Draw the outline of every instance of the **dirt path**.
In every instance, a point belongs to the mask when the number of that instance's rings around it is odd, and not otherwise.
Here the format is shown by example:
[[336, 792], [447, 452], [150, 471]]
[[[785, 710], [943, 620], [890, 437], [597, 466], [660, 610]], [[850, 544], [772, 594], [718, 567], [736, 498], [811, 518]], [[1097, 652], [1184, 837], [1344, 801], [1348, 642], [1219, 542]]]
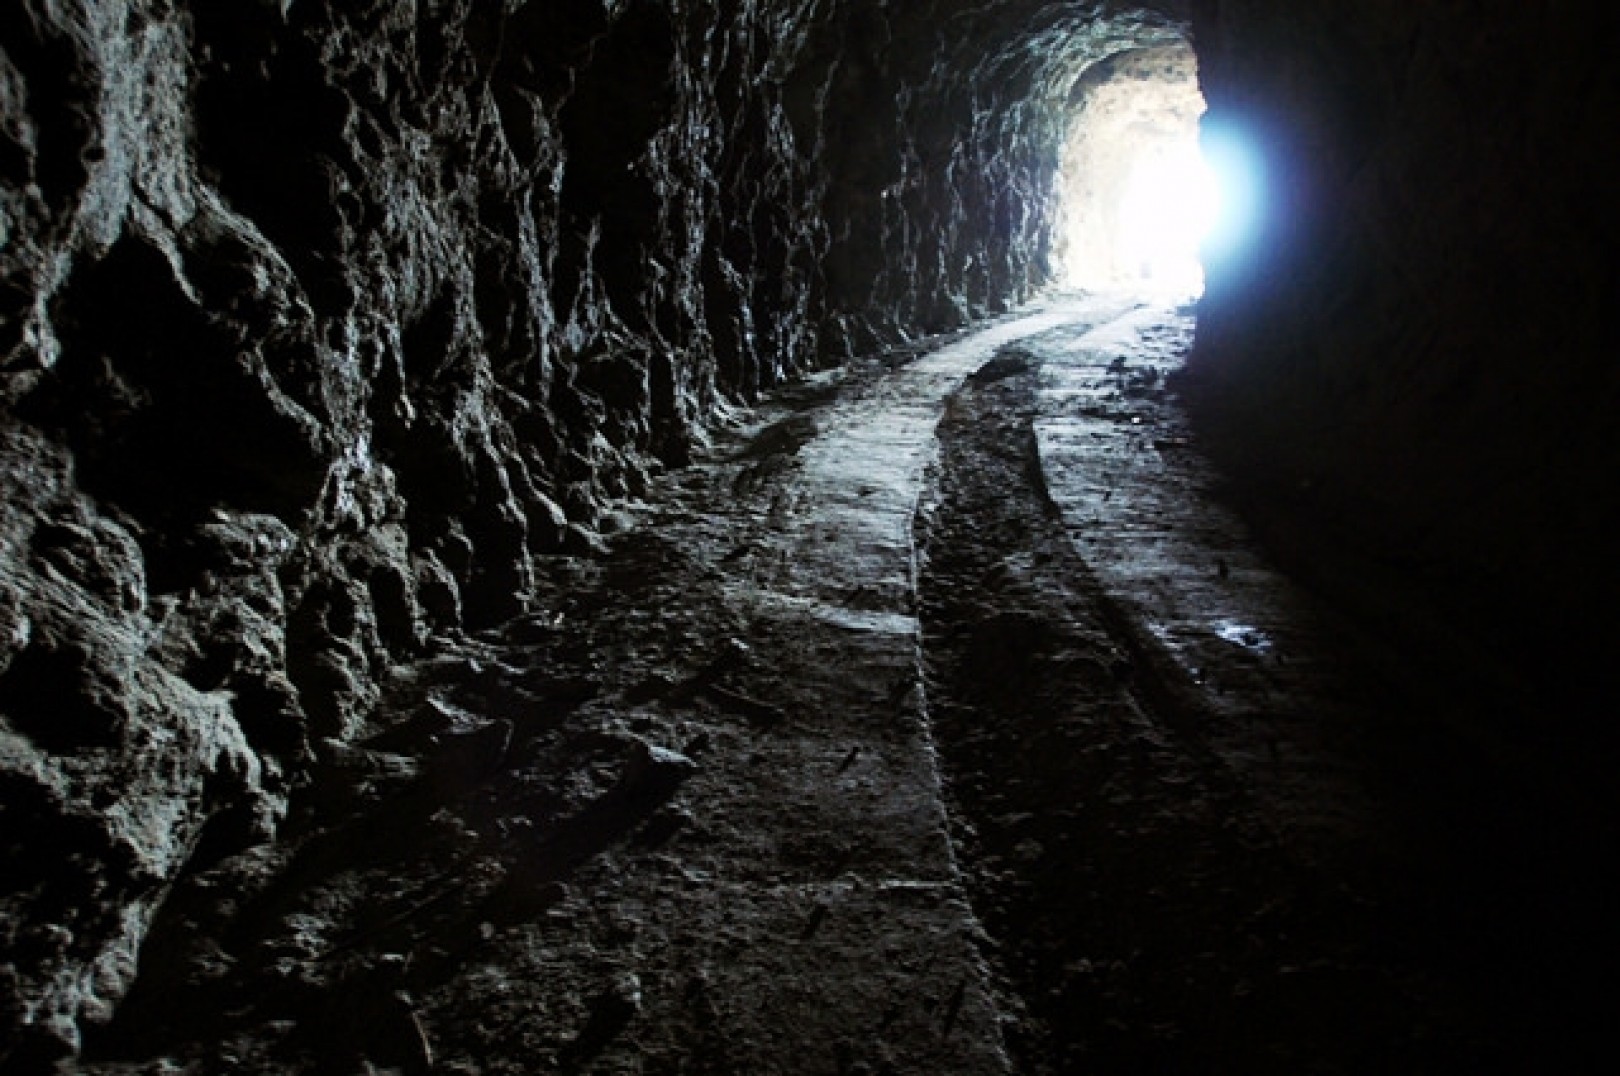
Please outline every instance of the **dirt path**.
[[[1481, 1003], [1479, 934], [1509, 925], [1523, 887], [1479, 899], [1487, 851], [1524, 849], [1466, 773], [1494, 773], [1403, 700], [1420, 698], [1404, 667], [1272, 570], [1220, 498], [1163, 386], [1191, 331], [1175, 312], [1098, 298], [1057, 302], [920, 355], [898, 355], [787, 388], [717, 439], [704, 461], [666, 479], [601, 559], [556, 558], [535, 609], [495, 632], [437, 643], [433, 657], [400, 672], [375, 733], [359, 745], [320, 745], [321, 767], [281, 842], [213, 865], [176, 886], [116, 1025], [91, 1043], [85, 1070], [235, 1072], [903, 1074], [1450, 1071], [1492, 1057], [1495, 1014], [1521, 1011], [1524, 992]], [[1532, 973], [1537, 935], [1489, 951]], [[1458, 843], [1453, 828], [1482, 818], [1486, 832]]]
[[1116, 300], [1069, 301], [997, 324], [930, 353], [832, 375], [787, 390], [718, 443], [706, 461], [668, 480], [602, 561], [557, 560], [549, 602], [498, 632], [442, 644], [435, 659], [400, 672], [383, 727], [359, 747], [324, 746], [324, 769], [283, 844], [221, 863], [178, 886], [149, 949], [139, 985], [113, 1029], [90, 1046], [97, 1065], [161, 1056], [237, 1071], [357, 1071], [369, 1067], [461, 1072], [996, 1073], [1007, 1069], [999, 1018], [948, 834], [920, 679], [911, 526], [944, 397], [1005, 343], [1061, 325], [1100, 320], [1122, 308]]

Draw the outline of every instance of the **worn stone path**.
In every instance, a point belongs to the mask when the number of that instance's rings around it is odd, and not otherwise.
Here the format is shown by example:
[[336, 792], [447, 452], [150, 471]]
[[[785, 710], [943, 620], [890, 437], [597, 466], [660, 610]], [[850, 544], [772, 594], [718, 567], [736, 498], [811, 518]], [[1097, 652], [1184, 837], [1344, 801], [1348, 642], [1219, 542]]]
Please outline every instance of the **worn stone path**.
[[296, 811], [285, 840], [185, 879], [169, 902], [135, 991], [113, 1028], [90, 1044], [91, 1067], [164, 1056], [252, 1072], [385, 1066], [407, 1071], [520, 1072], [993, 1073], [1007, 1070], [1000, 1016], [949, 840], [920, 676], [911, 527], [945, 397], [1004, 344], [1060, 325], [1105, 320], [1128, 302], [1067, 299], [1002, 320], [924, 355], [874, 361], [786, 388], [718, 437], [703, 461], [665, 480], [603, 559], [556, 558], [537, 609], [501, 629], [470, 639], [440, 640], [435, 658], [400, 673], [376, 734], [352, 748], [327, 747], [326, 770]]
[[[1258, 538], [1255, 521], [1239, 510], [1241, 476], [1223, 475], [1210, 463], [1168, 387], [1192, 343], [1192, 317], [1145, 305], [1099, 327], [1072, 325], [1039, 337], [1038, 415], [1032, 423], [1048, 492], [1091, 574], [1182, 689], [1183, 718], [1199, 725], [1193, 732], [1300, 839], [1371, 844], [1387, 857], [1401, 849], [1426, 859], [1454, 841], [1447, 831], [1470, 828], [1502, 838], [1507, 814], [1522, 812], [1550, 789], [1539, 764], [1494, 739], [1486, 711], [1494, 707], [1524, 718], [1534, 705], [1509, 670], [1497, 668], [1414, 600], [1394, 606], [1400, 584], [1386, 566], [1360, 559], [1336, 563], [1323, 535], [1309, 532]], [[1447, 797], [1400, 800], [1400, 788], [1451, 787]]]
[[[1464, 784], [1490, 767], [1429, 717], [1402, 664], [1272, 569], [1219, 491], [1163, 383], [1190, 341], [1190, 318], [1118, 297], [1059, 298], [931, 349], [875, 359], [785, 387], [719, 429], [695, 466], [664, 476], [600, 557], [555, 557], [529, 613], [481, 636], [436, 640], [434, 656], [399, 672], [375, 729], [357, 745], [323, 744], [323, 771], [296, 805], [282, 841], [205, 868], [175, 886], [117, 1022], [89, 1044], [84, 1071], [125, 1074], [164, 1058], [189, 1072], [905, 1074], [1095, 1071], [1416, 1071], [1496, 1049], [1471, 998], [1475, 935], [1507, 927], [1521, 890], [1484, 902], [1471, 893], [1508, 829], [1486, 810], [1505, 788], [1504, 815], [1526, 803], [1513, 784]], [[1504, 950], [1527, 973], [1537, 935]], [[1472, 819], [1489, 827], [1462, 843], [1447, 834]]]
[[[708, 486], [692, 522], [721, 531], [730, 547], [719, 549], [721, 601], [744, 625], [737, 639], [745, 645], [720, 704], [767, 725], [737, 754], [716, 752], [688, 785], [694, 812], [713, 827], [723, 818], [727, 839], [702, 853], [715, 891], [692, 894], [696, 908], [727, 907], [737, 950], [702, 962], [733, 1072], [877, 1071], [977, 1073], [1005, 1070], [997, 1012], [975, 942], [977, 928], [952, 857], [921, 685], [912, 524], [945, 396], [1009, 342], [1078, 321], [1089, 323], [1117, 312], [1118, 300], [1067, 301], [980, 331], [876, 378], [852, 378], [833, 402], [784, 415], [772, 410], [735, 459], [713, 471], [731, 493]], [[701, 549], [703, 540], [681, 541], [665, 517], [657, 523], [662, 539]]]

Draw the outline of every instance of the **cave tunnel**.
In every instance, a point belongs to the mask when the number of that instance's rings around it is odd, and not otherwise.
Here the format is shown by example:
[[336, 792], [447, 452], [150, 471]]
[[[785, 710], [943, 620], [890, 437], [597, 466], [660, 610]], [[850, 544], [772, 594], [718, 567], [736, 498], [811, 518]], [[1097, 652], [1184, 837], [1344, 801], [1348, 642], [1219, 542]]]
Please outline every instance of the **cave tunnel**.
[[1620, 99], [1616, 8], [1598, 0], [1298, 4], [1252, 0], [262, 0], [9, 0], [0, 30], [0, 1072], [1302, 1073], [1609, 1072], [1616, 736], [1620, 371], [1606, 327], [1620, 293], [1613, 154]]

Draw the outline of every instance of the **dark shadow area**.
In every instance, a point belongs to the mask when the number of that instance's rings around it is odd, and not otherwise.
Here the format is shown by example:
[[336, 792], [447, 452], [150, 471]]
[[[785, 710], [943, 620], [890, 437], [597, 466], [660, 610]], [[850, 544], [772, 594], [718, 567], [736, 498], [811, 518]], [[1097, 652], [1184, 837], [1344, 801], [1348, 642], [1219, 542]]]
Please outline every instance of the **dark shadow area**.
[[[1334, 627], [1328, 653], [1291, 649], [1287, 661], [1310, 666], [1265, 692], [1257, 714], [1240, 701], [1262, 658], [1241, 648], [1190, 674], [1134, 602], [1095, 575], [1046, 491], [1035, 443], [1037, 355], [1007, 351], [958, 393], [943, 427], [937, 501], [923, 517], [922, 621], [935, 724], [975, 905], [997, 943], [994, 957], [1030, 1010], [1010, 1038], [1021, 1072], [1215, 1072], [1518, 1071], [1549, 1063], [1580, 1068], [1599, 1046], [1602, 1014], [1584, 985], [1603, 963], [1589, 948], [1603, 921], [1603, 869], [1590, 858], [1600, 834], [1588, 803], [1550, 784], [1534, 763], [1482, 749], [1464, 730], [1490, 702], [1466, 670], [1438, 663], [1379, 634]], [[1116, 420], [1172, 453], [1171, 469], [1201, 466], [1178, 407], [1159, 393], [1135, 393], [1121, 370]], [[1170, 538], [1142, 557], [1182, 556], [1200, 577], [1216, 563], [1195, 538]], [[1334, 777], [1289, 788], [1266, 774], [1320, 770]], [[1307, 601], [1326, 625], [1338, 622], [1332, 606], [1279, 591], [1273, 600]]]

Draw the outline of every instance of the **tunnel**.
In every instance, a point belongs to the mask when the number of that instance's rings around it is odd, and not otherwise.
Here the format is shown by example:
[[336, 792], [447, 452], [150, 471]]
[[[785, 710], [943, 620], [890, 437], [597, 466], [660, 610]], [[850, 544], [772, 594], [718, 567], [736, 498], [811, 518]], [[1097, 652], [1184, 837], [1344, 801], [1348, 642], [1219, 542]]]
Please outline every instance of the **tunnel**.
[[1620, 15], [1599, 0], [1293, 3], [1258, 0], [9, 0], [0, 25], [0, 1072], [1188, 1073], [1589, 1072], [1612, 1066], [1612, 768], [1616, 760], [1620, 369], [1605, 327], [1620, 293], [1613, 171]]

